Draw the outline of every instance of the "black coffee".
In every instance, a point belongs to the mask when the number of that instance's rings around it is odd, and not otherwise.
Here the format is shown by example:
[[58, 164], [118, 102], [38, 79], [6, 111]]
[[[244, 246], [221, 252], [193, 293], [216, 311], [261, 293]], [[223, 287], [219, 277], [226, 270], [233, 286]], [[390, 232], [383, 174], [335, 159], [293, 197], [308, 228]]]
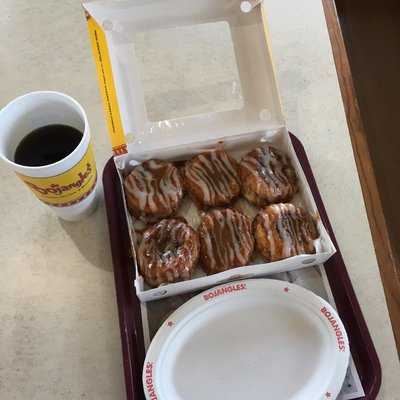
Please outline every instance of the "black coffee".
[[83, 135], [79, 130], [69, 126], [56, 124], [41, 127], [29, 133], [19, 144], [15, 152], [14, 161], [18, 164], [26, 166], [42, 166], [51, 164], [61, 160], [67, 156], [77, 147], [81, 140]]

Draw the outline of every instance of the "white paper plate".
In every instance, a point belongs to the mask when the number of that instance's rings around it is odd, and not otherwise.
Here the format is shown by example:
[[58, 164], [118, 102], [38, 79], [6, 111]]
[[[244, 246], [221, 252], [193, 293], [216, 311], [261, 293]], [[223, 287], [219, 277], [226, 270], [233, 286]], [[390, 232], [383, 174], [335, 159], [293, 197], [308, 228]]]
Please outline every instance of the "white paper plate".
[[146, 398], [150, 400], [210, 400], [215, 399], [238, 400], [263, 398], [273, 400], [309, 400], [336, 399], [343, 383], [349, 360], [349, 343], [344, 327], [335, 310], [325, 301], [311, 292], [296, 285], [269, 279], [242, 281], [219, 286], [202, 293], [181, 306], [161, 327], [151, 343], [144, 365], [143, 381]]

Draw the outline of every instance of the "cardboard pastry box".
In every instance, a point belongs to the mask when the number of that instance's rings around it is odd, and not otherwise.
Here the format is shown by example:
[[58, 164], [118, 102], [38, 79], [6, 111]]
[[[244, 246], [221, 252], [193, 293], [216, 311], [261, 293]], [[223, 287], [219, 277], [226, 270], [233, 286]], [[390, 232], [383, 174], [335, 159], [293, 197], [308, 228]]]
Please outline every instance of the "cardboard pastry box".
[[[276, 262], [266, 263], [257, 258], [250, 265], [207, 276], [199, 269], [191, 280], [164, 285], [157, 288], [148, 288], [138, 269], [135, 254], [137, 223], [125, 209], [131, 236], [133, 259], [132, 268], [136, 269], [135, 285], [138, 296], [143, 302], [192, 291], [233, 280], [266, 275], [324, 263], [336, 250], [319, 217], [313, 197], [291, 143], [282, 112], [268, 37], [265, 5], [261, 2], [248, 12], [242, 12], [240, 0], [105, 0], [84, 3], [97, 70], [115, 162], [121, 179], [139, 162], [153, 158], [176, 161], [186, 160], [199, 153], [221, 146], [238, 159], [249, 150], [269, 142], [289, 156], [298, 175], [299, 191], [292, 202], [303, 207], [316, 216], [320, 237], [315, 243], [316, 254], [300, 255]], [[199, 211], [189, 199], [185, 199], [179, 211], [195, 229], [199, 223]], [[242, 199], [234, 206], [251, 216], [257, 211]]]

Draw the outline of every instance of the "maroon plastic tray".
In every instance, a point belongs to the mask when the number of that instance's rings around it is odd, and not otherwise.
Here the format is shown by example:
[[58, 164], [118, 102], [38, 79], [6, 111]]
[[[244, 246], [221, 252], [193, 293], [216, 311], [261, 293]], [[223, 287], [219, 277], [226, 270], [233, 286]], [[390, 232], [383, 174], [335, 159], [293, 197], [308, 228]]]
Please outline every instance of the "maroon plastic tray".
[[[131, 258], [128, 230], [124, 213], [120, 183], [112, 157], [105, 167], [103, 174], [103, 180], [113, 262], [120, 327], [127, 400], [145, 400], [142, 385], [142, 369], [145, 355], [141, 317], [140, 303], [135, 293], [133, 260]], [[330, 235], [338, 251], [326, 263], [326, 270], [338, 311], [348, 332], [352, 354], [366, 395], [361, 399], [370, 400], [376, 399], [381, 383], [381, 367], [371, 338], [356, 297], [324, 206], [305, 152], [301, 142], [291, 133], [291, 139], [311, 189], [322, 220]]]

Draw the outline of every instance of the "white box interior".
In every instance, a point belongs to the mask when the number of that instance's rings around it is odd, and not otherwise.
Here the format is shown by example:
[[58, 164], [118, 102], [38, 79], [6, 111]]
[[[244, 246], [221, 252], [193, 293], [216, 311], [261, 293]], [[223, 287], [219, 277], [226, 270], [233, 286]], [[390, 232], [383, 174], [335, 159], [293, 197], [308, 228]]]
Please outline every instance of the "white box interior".
[[[139, 148], [143, 151], [178, 144], [191, 143], [200, 139], [218, 138], [259, 130], [274, 130], [284, 125], [274, 72], [263, 23], [261, 8], [257, 7], [250, 13], [241, 13], [239, 0], [132, 0], [128, 1], [97, 1], [84, 4], [85, 8], [103, 29], [106, 35], [124, 130], [129, 143], [129, 149]], [[158, 84], [153, 83], [156, 75]]]

